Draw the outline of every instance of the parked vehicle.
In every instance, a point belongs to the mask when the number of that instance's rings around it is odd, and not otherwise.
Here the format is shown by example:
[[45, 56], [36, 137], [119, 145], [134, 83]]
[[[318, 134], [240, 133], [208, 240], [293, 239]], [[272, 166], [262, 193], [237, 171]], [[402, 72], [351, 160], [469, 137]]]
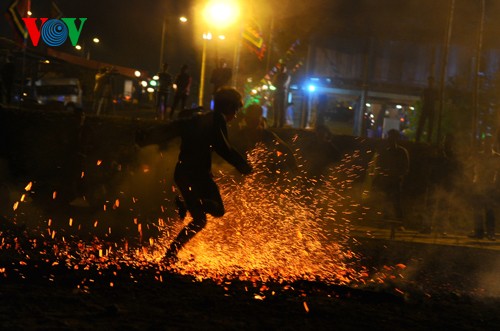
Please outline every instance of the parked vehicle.
[[37, 103], [48, 106], [53, 105], [55, 110], [60, 109], [71, 111], [82, 109], [82, 88], [79, 79], [75, 78], [50, 78], [46, 79], [42, 79], [35, 82], [35, 88]]

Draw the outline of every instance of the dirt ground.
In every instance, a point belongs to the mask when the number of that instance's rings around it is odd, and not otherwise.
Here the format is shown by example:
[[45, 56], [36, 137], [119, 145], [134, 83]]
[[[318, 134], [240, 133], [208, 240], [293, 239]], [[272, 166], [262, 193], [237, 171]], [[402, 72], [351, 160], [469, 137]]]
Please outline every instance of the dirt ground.
[[[483, 269], [482, 265], [498, 261], [496, 252], [456, 247], [450, 249], [365, 240], [361, 245], [366, 263], [373, 274], [384, 265], [404, 261], [409, 267], [419, 265], [419, 269], [406, 280], [387, 277], [376, 285], [362, 286], [357, 285], [349, 286], [327, 284], [317, 281], [273, 282], [230, 280], [200, 280], [188, 275], [182, 275], [156, 264], [134, 264], [88, 265], [84, 268], [78, 268], [26, 251], [4, 250], [0, 260], [0, 329], [5, 330], [246, 330], [428, 330], [497, 330], [500, 325], [500, 298], [489, 295], [488, 289], [478, 283], [477, 275]], [[436, 249], [448, 258], [437, 263], [431, 256], [435, 256]]]
[[[353, 239], [362, 258], [357, 262], [367, 268], [365, 282], [353, 282], [348, 285], [330, 284], [316, 280], [288, 280], [262, 281], [258, 275], [241, 280], [230, 275], [203, 280], [190, 274], [167, 269], [156, 263], [125, 263], [117, 259], [110, 263], [96, 261], [80, 263], [76, 260], [61, 257], [57, 250], [60, 244], [50, 239], [66, 236], [67, 242], [78, 242], [67, 231], [83, 219], [81, 232], [100, 235], [112, 240], [104, 226], [94, 227], [98, 216], [100, 225], [127, 218], [130, 224], [113, 224], [112, 236], [137, 236], [137, 225], [132, 221], [138, 216], [144, 223], [158, 213], [158, 207], [163, 200], [163, 177], [170, 178], [168, 165], [176, 159], [163, 150], [157, 151], [154, 158], [147, 154], [139, 158], [133, 146], [134, 130], [147, 124], [136, 121], [87, 119], [82, 134], [81, 151], [74, 148], [80, 120], [71, 116], [2, 112], [0, 136], [10, 143], [3, 146], [0, 161], [2, 179], [18, 184], [0, 192], [15, 193], [15, 199], [4, 206], [12, 214], [12, 204], [25, 192], [34, 191], [16, 212], [17, 222], [27, 219], [40, 229], [39, 237], [27, 237], [20, 228], [9, 228], [8, 222], [0, 219], [0, 330], [364, 330], [500, 330], [500, 289], [498, 278], [500, 267], [498, 251], [457, 245], [450, 246], [372, 239], [362, 235]], [[76, 177], [80, 182], [83, 164], [87, 188], [92, 190], [99, 212], [83, 214], [61, 211], [58, 199], [72, 201], [75, 188], [69, 184]], [[309, 171], [324, 168], [330, 160], [324, 160], [324, 148], [312, 148], [318, 145], [309, 132], [289, 132], [288, 140], [297, 134], [305, 137], [302, 146], [308, 160], [314, 159], [315, 154], [322, 156]], [[349, 137], [336, 137], [337, 145], [349, 150], [358, 149], [360, 142]], [[412, 177], [417, 185], [408, 187], [415, 196], [423, 189], [418, 172]], [[412, 169], [425, 173], [427, 158], [421, 157]], [[135, 201], [139, 201], [132, 216], [125, 201]], [[45, 216], [38, 215], [37, 204], [44, 207]], [[36, 183], [33, 191], [24, 187], [30, 182]], [[413, 146], [412, 154], [416, 154], [422, 146]], [[128, 181], [123, 180], [124, 173], [133, 174]], [[103, 204], [109, 208], [105, 214], [102, 210]], [[64, 217], [55, 217], [54, 213], [63, 213]], [[131, 195], [127, 200], [120, 191]], [[75, 224], [68, 225], [69, 215]], [[46, 232], [50, 228], [59, 232]]]

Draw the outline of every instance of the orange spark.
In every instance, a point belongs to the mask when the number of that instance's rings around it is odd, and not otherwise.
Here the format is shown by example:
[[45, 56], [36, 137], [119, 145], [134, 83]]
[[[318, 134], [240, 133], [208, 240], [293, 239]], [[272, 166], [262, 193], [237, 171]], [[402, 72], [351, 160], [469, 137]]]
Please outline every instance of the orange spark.
[[102, 164], [102, 160], [97, 160], [97, 164], [96, 162], [97, 166], [100, 166]]
[[15, 202], [13, 206], [13, 209], [14, 211], [17, 210], [19, 203], [20, 202]]
[[34, 183], [30, 182], [26, 185], [25, 190], [26, 191], [30, 191], [32, 187], [33, 184]]
[[52, 198], [55, 199], [56, 199], [57, 193], [55, 190], [52, 195]]
[[310, 311], [308, 306], [306, 302], [304, 300], [303, 305], [306, 312], [306, 313], [310, 313], [308, 312]]

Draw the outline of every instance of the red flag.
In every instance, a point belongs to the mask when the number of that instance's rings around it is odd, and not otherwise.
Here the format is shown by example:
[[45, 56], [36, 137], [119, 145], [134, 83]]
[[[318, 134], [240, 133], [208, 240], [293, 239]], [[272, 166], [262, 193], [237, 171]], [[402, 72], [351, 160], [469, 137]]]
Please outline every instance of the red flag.
[[28, 17], [28, 12], [31, 7], [31, 0], [14, 0], [9, 7], [7, 12], [7, 16], [11, 21], [16, 32], [16, 33], [20, 35], [22, 39], [26, 39], [28, 36], [28, 31], [22, 19], [23, 18]]
[[263, 39], [261, 29], [257, 22], [255, 20], [251, 20], [246, 26], [242, 33], [243, 40], [248, 49], [256, 54], [261, 61], [263, 59], [266, 48], [266, 46]]

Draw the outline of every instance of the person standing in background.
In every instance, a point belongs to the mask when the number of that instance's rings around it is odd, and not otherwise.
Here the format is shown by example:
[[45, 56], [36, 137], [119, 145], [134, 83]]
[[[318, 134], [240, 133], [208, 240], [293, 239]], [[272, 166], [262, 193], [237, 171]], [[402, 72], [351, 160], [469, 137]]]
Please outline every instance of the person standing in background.
[[175, 92], [173, 102], [170, 113], [169, 117], [172, 119], [175, 111], [180, 103], [181, 111], [185, 109], [186, 102], [190, 92], [190, 88], [192, 79], [188, 72], [188, 67], [185, 63], [181, 68], [180, 73], [176, 77], [174, 83], [175, 87]]
[[157, 118], [161, 120], [165, 119], [165, 113], [169, 107], [169, 103], [172, 85], [172, 75], [168, 71], [168, 64], [164, 63], [162, 67], [162, 71], [158, 73], [158, 84], [159, 84], [156, 97], [157, 105]]
[[291, 79], [291, 76], [288, 74], [286, 65], [281, 63], [278, 73], [274, 77], [273, 84], [275, 88], [274, 95], [274, 101], [273, 105], [274, 111], [274, 120], [273, 127], [281, 128], [285, 125], [286, 110], [288, 91]]

